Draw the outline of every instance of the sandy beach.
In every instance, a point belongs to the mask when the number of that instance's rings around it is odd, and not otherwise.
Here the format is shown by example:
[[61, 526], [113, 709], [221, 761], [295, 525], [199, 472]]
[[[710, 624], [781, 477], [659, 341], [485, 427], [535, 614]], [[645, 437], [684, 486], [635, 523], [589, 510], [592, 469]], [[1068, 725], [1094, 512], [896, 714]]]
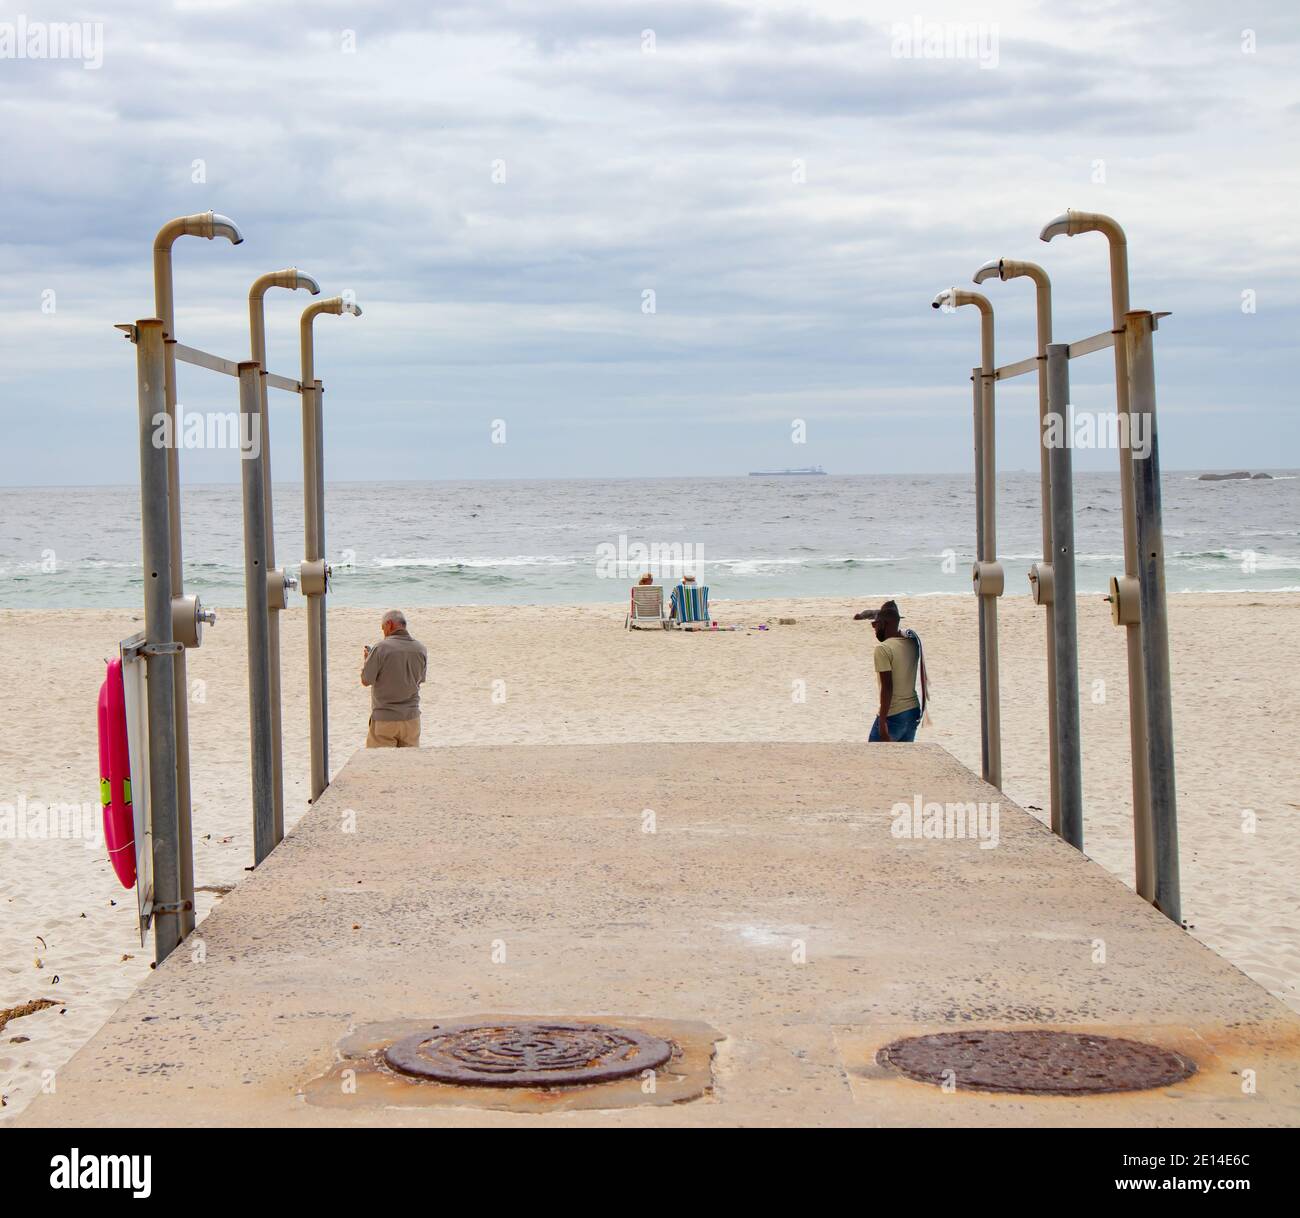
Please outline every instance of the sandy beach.
[[[413, 633], [430, 647], [430, 678], [424, 697], [423, 744], [679, 741], [865, 741], [873, 698], [870, 627], [850, 619], [862, 600], [715, 601], [717, 620], [743, 629], [696, 635], [622, 631], [622, 606], [406, 609]], [[1193, 594], [1171, 597], [1183, 905], [1190, 932], [1285, 1002], [1300, 1011], [1300, 912], [1294, 900], [1294, 877], [1300, 869], [1300, 798], [1281, 779], [1293, 765], [1300, 704], [1300, 594]], [[17, 839], [0, 841], [0, 1010], [48, 998], [54, 1005], [11, 1020], [0, 1032], [0, 1124], [43, 1088], [57, 1087], [58, 1069], [146, 975], [153, 954], [137, 937], [134, 894], [118, 886], [98, 841]], [[130, 610], [0, 611], [0, 671], [12, 694], [0, 712], [0, 803], [81, 803], [96, 800], [95, 700], [105, 658], [140, 625]], [[196, 878], [200, 919], [251, 864], [244, 622], [229, 609], [189, 658]], [[1085, 851], [1131, 888], [1132, 864], [1124, 642], [1099, 596], [1081, 598], [1079, 614], [1085, 782]], [[1042, 615], [1025, 597], [1006, 597], [1001, 605], [1005, 793], [1046, 819], [1046, 698]], [[932, 724], [921, 733], [979, 769], [975, 598], [938, 596], [905, 600], [904, 613], [925, 639], [934, 699]], [[339, 609], [330, 611], [331, 759], [335, 772], [364, 738], [369, 702], [357, 679], [362, 645], [377, 638], [379, 610]], [[308, 806], [304, 615], [301, 606], [283, 615], [286, 818], [290, 827]]]

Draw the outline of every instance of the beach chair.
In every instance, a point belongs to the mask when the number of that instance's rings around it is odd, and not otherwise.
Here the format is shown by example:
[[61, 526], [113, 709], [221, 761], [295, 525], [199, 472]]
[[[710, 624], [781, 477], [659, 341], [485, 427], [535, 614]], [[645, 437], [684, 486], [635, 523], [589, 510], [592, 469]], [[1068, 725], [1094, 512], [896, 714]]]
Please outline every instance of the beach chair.
[[669, 621], [669, 625], [679, 629], [696, 630], [710, 628], [711, 623], [709, 611], [709, 587], [693, 584], [679, 583], [672, 593], [672, 604], [676, 611], [674, 617]]
[[662, 587], [654, 585], [640, 585], [632, 588], [630, 609], [625, 619], [625, 629], [647, 628], [652, 627], [665, 628], [668, 624], [664, 611]]

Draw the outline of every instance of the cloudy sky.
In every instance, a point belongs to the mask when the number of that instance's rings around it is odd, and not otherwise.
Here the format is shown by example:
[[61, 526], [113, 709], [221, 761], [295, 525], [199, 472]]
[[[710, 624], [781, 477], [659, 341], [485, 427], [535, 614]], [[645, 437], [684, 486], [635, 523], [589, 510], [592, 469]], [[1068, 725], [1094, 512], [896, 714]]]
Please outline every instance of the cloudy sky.
[[[355, 479], [726, 474], [817, 461], [836, 473], [970, 468], [969, 370], [979, 354], [976, 315], [932, 312], [930, 298], [995, 255], [1040, 260], [1054, 276], [1057, 337], [1080, 338], [1110, 327], [1105, 240], [1095, 235], [1038, 243], [1039, 227], [1067, 207], [1108, 212], [1129, 232], [1134, 307], [1171, 311], [1156, 340], [1163, 464], [1170, 467], [1300, 467], [1300, 423], [1296, 414], [1300, 20], [1293, 2], [901, 4], [446, 0], [426, 12], [406, 2], [180, 0], [172, 4], [0, 3], [0, 480], [9, 485], [133, 482], [136, 477], [134, 353], [112, 324], [152, 315], [151, 237], [169, 217], [214, 208], [240, 223], [244, 245], [183, 239], [175, 250], [179, 339], [233, 358], [247, 358], [246, 287], [258, 274], [293, 263], [363, 304], [364, 318], [320, 318], [317, 371], [327, 385], [327, 472]], [[102, 23], [102, 65], [16, 56], [12, 32], [51, 21]], [[1037, 468], [1034, 387], [1025, 380], [999, 391], [999, 460], [1005, 468]], [[1000, 364], [1033, 354], [1032, 292], [1027, 282], [993, 283]], [[274, 292], [268, 306], [272, 370], [297, 375], [296, 320], [306, 295]], [[181, 366], [180, 401], [190, 411], [235, 409], [235, 381]], [[1111, 405], [1113, 363], [1105, 352], [1072, 365], [1074, 404], [1087, 411]], [[273, 394], [274, 468], [287, 479], [300, 464], [297, 400]], [[187, 452], [186, 478], [237, 481], [233, 453]], [[977, 37], [936, 58], [912, 34], [958, 33], [944, 23], [982, 23]], [[806, 420], [806, 445], [790, 443], [794, 419]]]

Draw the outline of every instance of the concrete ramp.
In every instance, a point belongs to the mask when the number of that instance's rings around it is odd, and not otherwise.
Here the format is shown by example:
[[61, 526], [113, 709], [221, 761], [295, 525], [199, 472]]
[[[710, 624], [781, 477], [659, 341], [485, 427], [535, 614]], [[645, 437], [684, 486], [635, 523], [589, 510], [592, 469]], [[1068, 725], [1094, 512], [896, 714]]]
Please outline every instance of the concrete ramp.
[[[1189, 937], [934, 745], [666, 744], [538, 747], [517, 746], [359, 752], [276, 852], [220, 906], [58, 1075], [56, 1094], [39, 1097], [22, 1117], [27, 1125], [159, 1124], [436, 1125], [460, 1124], [1293, 1125], [1300, 1123], [1300, 1021], [1237, 970]], [[515, 1027], [520, 1020], [553, 1025], [590, 1021], [627, 1030], [639, 1053], [667, 1044], [673, 1056], [616, 1080], [556, 1088], [467, 1085], [395, 1070], [386, 1048], [449, 1030], [462, 1039], [458, 1063], [485, 1052], [471, 1025]], [[1119, 1073], [1154, 1063], [1173, 1069], [1151, 1089], [1080, 1094], [1107, 1073], [1069, 1055], [1105, 1046], [1119, 1037]], [[556, 1036], [531, 1029], [492, 1049], [534, 1064]], [[1006, 1040], [982, 1063], [980, 1034], [1007, 1031], [1076, 1032], [1075, 1038]], [[1039, 1083], [1058, 1077], [1064, 1093], [1007, 1093], [1027, 1062]], [[965, 1033], [901, 1047], [910, 1037]]]

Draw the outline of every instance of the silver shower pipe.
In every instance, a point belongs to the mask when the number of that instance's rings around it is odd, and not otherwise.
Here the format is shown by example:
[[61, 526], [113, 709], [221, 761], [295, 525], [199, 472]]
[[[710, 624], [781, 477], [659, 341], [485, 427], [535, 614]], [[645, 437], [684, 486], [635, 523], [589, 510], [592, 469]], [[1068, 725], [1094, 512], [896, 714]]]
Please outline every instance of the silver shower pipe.
[[[1028, 261], [1000, 258], [983, 263], [972, 278], [977, 285], [995, 277], [1003, 282], [1024, 276], [1035, 284], [1039, 424], [1040, 486], [1042, 561], [1029, 571], [1033, 600], [1045, 608], [1048, 691], [1050, 821], [1053, 831], [1062, 835], [1063, 808], [1068, 810], [1064, 820], [1081, 820], [1082, 796], [1072, 780], [1062, 784], [1062, 755], [1067, 773], [1077, 777], [1080, 743], [1077, 734], [1063, 734], [1058, 704], [1057, 656], [1078, 654], [1073, 611], [1058, 617], [1055, 593], [1054, 562], [1052, 469], [1046, 439], [1048, 411], [1056, 410], [1064, 419], [1067, 402], [1051, 403], [1047, 351], [1052, 342], [1052, 304], [1050, 279], [1043, 267]], [[1072, 477], [1070, 462], [1058, 463], [1058, 477]], [[1063, 501], [1072, 504], [1072, 487], [1062, 487]], [[1063, 629], [1071, 636], [1058, 644], [1057, 633]], [[1068, 372], [1058, 386], [1068, 386]], [[1073, 718], [1077, 721], [1077, 701]]]
[[179, 868], [173, 667], [180, 657], [179, 645], [174, 642], [171, 594], [167, 454], [154, 443], [157, 415], [165, 409], [163, 321], [146, 319], [135, 322], [141, 498], [142, 550], [145, 572], [144, 602], [148, 732], [148, 784], [137, 778], [138, 787], [147, 789], [153, 873], [152, 912], [156, 963], [162, 963], [181, 941], [181, 878]]
[[[184, 591], [183, 545], [181, 523], [178, 429], [176, 415], [176, 342], [172, 256], [173, 245], [180, 237], [191, 236], [213, 240], [220, 237], [237, 246], [245, 240], [237, 225], [227, 217], [211, 211], [171, 219], [158, 230], [152, 246], [156, 317], [162, 322], [164, 346], [164, 407], [168, 416], [173, 442], [167, 450], [167, 471], [171, 597], [174, 639], [190, 648], [200, 645], [202, 622], [214, 620], [203, 611], [197, 597], [187, 597]], [[179, 939], [183, 939], [194, 927], [194, 887], [188, 719], [188, 688], [185, 651], [175, 654], [173, 665], [175, 751], [180, 891]]]
[[264, 408], [258, 394], [262, 368], [252, 360], [238, 363], [241, 425], [247, 425], [240, 435], [250, 437], [249, 451], [241, 450], [241, 483], [242, 489], [249, 702], [251, 791], [253, 809], [254, 864], [259, 866], [279, 841], [275, 834], [273, 734], [269, 655], [270, 647], [270, 623], [275, 617], [269, 611], [263, 464], [267, 451], [251, 443], [253, 415]]
[[[269, 668], [267, 683], [270, 701], [273, 819], [270, 848], [282, 841], [284, 830], [284, 809], [282, 731], [281, 651], [279, 611], [286, 606], [288, 592], [297, 582], [276, 566], [275, 555], [265, 327], [265, 294], [272, 288], [307, 291], [315, 297], [321, 290], [315, 279], [292, 267], [261, 275], [249, 289], [250, 360], [260, 366], [257, 377], [262, 495], [264, 521], [268, 624], [267, 660]], [[260, 681], [256, 682], [250, 671], [250, 688], [260, 688]], [[255, 608], [250, 603], [246, 608], [251, 615]]]
[[977, 529], [977, 560], [972, 571], [974, 590], [979, 598], [981, 690], [982, 775], [993, 787], [1002, 788], [997, 602], [1004, 589], [1004, 572], [996, 557], [996, 482], [994, 392], [996, 373], [994, 362], [994, 317], [991, 303], [983, 294], [951, 287], [939, 293], [931, 303], [934, 309], [974, 306], [981, 315], [981, 365], [973, 370]]
[[[1049, 643], [1049, 661], [1056, 675], [1053, 703], [1055, 729], [1059, 740], [1059, 807], [1053, 806], [1053, 830], [1066, 841], [1082, 851], [1084, 835], [1077, 629], [1077, 609], [1072, 471], [1072, 447], [1067, 443], [1044, 445], [1050, 463], [1051, 558], [1035, 582], [1036, 600], [1044, 599], [1050, 612], [1054, 609], [1055, 632]], [[1044, 363], [1047, 367], [1050, 409], [1063, 415], [1069, 400], [1069, 344], [1048, 343]]]
[[1146, 730], [1155, 884], [1153, 904], [1175, 923], [1181, 925], [1181, 913], [1171, 686], [1163, 542], [1162, 512], [1152, 337], [1158, 321], [1150, 311], [1130, 311], [1126, 316], [1125, 342], [1132, 408], [1148, 422], [1146, 454], [1133, 457], [1137, 528], [1141, 562], [1139, 581], [1142, 642], [1147, 717]]
[[312, 303], [302, 312], [300, 324], [300, 347], [301, 363], [305, 554], [300, 571], [301, 592], [308, 598], [308, 649], [311, 770], [311, 798], [313, 803], [329, 784], [328, 737], [327, 654], [325, 599], [331, 570], [325, 559], [323, 483], [323, 386], [314, 373], [314, 319], [322, 314], [362, 316], [360, 307], [338, 296]]
[[[1151, 809], [1151, 786], [1147, 734], [1147, 695], [1141, 633], [1138, 536], [1133, 462], [1131, 448], [1119, 446], [1124, 552], [1124, 575], [1111, 580], [1111, 612], [1113, 622], [1126, 628], [1136, 887], [1138, 893], [1152, 903], [1156, 898], [1155, 837]], [[1122, 427], [1131, 431], [1129, 375], [1125, 334], [1129, 302], [1129, 275], [1126, 237], [1121, 225], [1107, 215], [1070, 209], [1046, 224], [1039, 235], [1045, 243], [1060, 235], [1073, 236], [1095, 232], [1103, 234], [1108, 240], [1117, 413]]]

